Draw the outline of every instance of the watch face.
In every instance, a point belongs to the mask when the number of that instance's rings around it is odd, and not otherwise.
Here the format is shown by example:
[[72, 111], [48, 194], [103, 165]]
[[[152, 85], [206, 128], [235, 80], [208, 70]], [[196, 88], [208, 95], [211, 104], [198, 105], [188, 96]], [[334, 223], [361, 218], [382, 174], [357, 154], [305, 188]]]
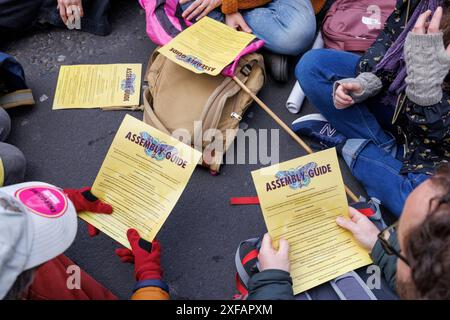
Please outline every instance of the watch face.
[[61, 216], [67, 211], [68, 201], [66, 195], [58, 188], [46, 186], [34, 186], [30, 187], [27, 187], [17, 190], [15, 194], [16, 198], [31, 212], [47, 218], [56, 218]]

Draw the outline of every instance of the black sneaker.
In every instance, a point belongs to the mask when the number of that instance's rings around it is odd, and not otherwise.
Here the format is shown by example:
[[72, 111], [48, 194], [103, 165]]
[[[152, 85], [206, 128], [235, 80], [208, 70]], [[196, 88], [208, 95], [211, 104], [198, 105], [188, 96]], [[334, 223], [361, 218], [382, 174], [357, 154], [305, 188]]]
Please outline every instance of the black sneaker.
[[262, 54], [264, 58], [265, 65], [267, 70], [274, 80], [278, 82], [284, 83], [288, 81], [288, 56], [274, 53], [267, 50], [262, 50]]

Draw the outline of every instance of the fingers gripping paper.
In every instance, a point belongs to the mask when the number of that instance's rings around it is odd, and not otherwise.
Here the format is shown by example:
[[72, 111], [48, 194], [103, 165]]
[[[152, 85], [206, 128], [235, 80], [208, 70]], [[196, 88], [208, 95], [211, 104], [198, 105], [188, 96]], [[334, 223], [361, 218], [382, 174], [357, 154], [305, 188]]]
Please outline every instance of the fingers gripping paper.
[[149, 241], [153, 240], [177, 202], [188, 182], [201, 156], [201, 153], [135, 118], [127, 115], [123, 121], [112, 143], [92, 188], [92, 192], [100, 199], [112, 205], [113, 211], [112, 215], [83, 213], [79, 216], [123, 245], [129, 248], [126, 232], [129, 228], [135, 228], [143, 238]]
[[251, 172], [268, 230], [276, 246], [280, 237], [288, 240], [290, 247], [291, 273], [295, 295], [335, 278], [347, 272], [371, 263], [368, 252], [361, 248], [350, 233], [337, 226], [335, 221], [337, 216], [348, 216], [348, 206], [343, 182], [335, 149], [330, 149], [323, 151]]
[[237, 31], [222, 23], [216, 21], [208, 17], [204, 17], [199, 21], [182, 32], [161, 48], [158, 51], [169, 59], [195, 73], [205, 73], [213, 76], [217, 75], [239, 55], [239, 54], [255, 37], [254, 35]]

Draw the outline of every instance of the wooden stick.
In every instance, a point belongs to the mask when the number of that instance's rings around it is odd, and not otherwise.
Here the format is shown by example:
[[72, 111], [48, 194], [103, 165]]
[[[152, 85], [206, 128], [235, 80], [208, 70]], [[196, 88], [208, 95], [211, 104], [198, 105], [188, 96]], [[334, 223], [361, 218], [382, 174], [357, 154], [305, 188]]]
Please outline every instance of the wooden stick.
[[[269, 107], [252, 92], [248, 88], [242, 81], [235, 76], [233, 76], [233, 80], [248, 94], [252, 97], [252, 98], [264, 111], [268, 113], [271, 118], [295, 140], [309, 155], [315, 152], [294, 132], [293, 132], [291, 128], [282, 121]], [[355, 202], [359, 201], [358, 197], [345, 185], [344, 185], [347, 195]]]

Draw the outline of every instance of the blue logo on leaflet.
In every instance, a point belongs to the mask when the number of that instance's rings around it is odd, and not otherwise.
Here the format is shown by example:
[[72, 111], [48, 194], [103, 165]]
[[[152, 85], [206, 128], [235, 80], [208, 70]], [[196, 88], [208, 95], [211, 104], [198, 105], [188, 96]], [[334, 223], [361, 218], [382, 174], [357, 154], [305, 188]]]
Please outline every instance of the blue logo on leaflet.
[[203, 65], [202, 61], [194, 56], [190, 55], [186, 56], [179, 56], [177, 55], [176, 57], [177, 59], [182, 61], [193, 66], [196, 69], [200, 71], [202, 71], [204, 70], [202, 66], [204, 66]]
[[124, 92], [123, 102], [124, 101], [129, 101], [131, 94], [132, 96], [135, 92], [135, 86], [136, 74], [133, 73], [131, 68], [127, 68], [126, 73], [125, 80], [124, 78], [121, 82], [121, 88]]
[[156, 138], [152, 137], [149, 133], [145, 132], [141, 132], [140, 135], [143, 139], [149, 142], [149, 145], [145, 150], [146, 155], [159, 161], [161, 161], [165, 159], [168, 153], [171, 156], [178, 154], [178, 150], [173, 146], [167, 144], [163, 142], [161, 142]]
[[[289, 184], [290, 188], [295, 189], [299, 189], [308, 186], [311, 182], [311, 178], [309, 172], [317, 167], [317, 163], [311, 162], [303, 166], [301, 166], [287, 170], [277, 172], [275, 175], [276, 178], [279, 179], [287, 178], [296, 181]], [[291, 179], [293, 177], [296, 179]]]

